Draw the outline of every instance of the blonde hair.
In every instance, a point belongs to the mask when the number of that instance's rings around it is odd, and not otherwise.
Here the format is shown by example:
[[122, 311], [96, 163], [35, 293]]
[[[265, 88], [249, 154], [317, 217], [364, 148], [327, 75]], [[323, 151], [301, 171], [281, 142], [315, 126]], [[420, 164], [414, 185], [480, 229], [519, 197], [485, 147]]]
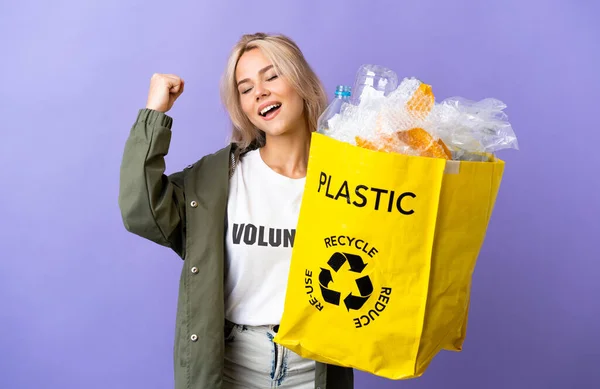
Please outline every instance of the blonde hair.
[[293, 87], [304, 101], [304, 112], [308, 127], [311, 132], [316, 130], [318, 117], [325, 110], [327, 103], [327, 95], [321, 82], [304, 57], [301, 51], [294, 41], [283, 35], [269, 35], [261, 33], [243, 35], [238, 43], [233, 47], [224, 73], [221, 82], [221, 96], [223, 103], [229, 114], [233, 127], [231, 137], [231, 141], [244, 149], [256, 142], [261, 147], [265, 142], [265, 134], [253, 125], [242, 110], [235, 77], [236, 67], [240, 58], [246, 52], [258, 48], [273, 64], [276, 69]]

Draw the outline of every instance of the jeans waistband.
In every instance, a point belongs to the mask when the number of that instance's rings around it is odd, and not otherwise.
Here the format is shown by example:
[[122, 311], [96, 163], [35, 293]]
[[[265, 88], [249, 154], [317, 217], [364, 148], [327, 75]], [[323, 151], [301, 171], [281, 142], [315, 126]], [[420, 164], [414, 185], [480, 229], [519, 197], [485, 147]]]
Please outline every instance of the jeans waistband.
[[249, 328], [255, 328], [257, 329], [262, 328], [267, 329], [275, 333], [277, 333], [279, 329], [279, 324], [273, 325], [261, 325], [257, 326], [245, 325], [241, 325], [233, 322], [227, 319], [225, 319], [225, 328], [227, 332], [236, 326], [241, 326]]

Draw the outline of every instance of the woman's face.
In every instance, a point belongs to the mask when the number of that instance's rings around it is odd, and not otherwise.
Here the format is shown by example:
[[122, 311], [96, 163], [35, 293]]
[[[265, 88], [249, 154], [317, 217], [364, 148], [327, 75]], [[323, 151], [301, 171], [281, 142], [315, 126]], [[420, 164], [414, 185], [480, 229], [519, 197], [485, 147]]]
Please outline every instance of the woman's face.
[[296, 131], [306, 130], [306, 125], [304, 117], [304, 101], [284, 76], [278, 74], [272, 63], [263, 54], [260, 49], [253, 49], [244, 53], [238, 61], [235, 76], [242, 109], [254, 126], [263, 131], [269, 136], [277, 136]]

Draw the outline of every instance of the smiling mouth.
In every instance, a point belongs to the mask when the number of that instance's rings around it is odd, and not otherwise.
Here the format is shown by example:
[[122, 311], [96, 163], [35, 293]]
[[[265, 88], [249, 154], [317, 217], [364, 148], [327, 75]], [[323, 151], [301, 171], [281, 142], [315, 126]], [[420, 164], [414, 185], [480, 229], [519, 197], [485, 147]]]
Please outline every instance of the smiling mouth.
[[262, 109], [259, 113], [260, 116], [265, 117], [270, 116], [279, 110], [282, 104], [278, 103], [276, 103], [268, 106]]

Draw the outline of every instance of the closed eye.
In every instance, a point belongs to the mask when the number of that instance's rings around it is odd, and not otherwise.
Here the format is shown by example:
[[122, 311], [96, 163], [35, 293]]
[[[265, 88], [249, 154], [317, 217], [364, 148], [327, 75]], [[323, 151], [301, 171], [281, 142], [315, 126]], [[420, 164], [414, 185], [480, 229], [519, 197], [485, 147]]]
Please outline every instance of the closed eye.
[[[267, 81], [273, 81], [278, 78], [278, 75], [276, 74], [267, 79]], [[242, 91], [241, 90], [241, 94], [245, 94], [249, 93], [252, 89], [251, 87], [246, 89]]]

